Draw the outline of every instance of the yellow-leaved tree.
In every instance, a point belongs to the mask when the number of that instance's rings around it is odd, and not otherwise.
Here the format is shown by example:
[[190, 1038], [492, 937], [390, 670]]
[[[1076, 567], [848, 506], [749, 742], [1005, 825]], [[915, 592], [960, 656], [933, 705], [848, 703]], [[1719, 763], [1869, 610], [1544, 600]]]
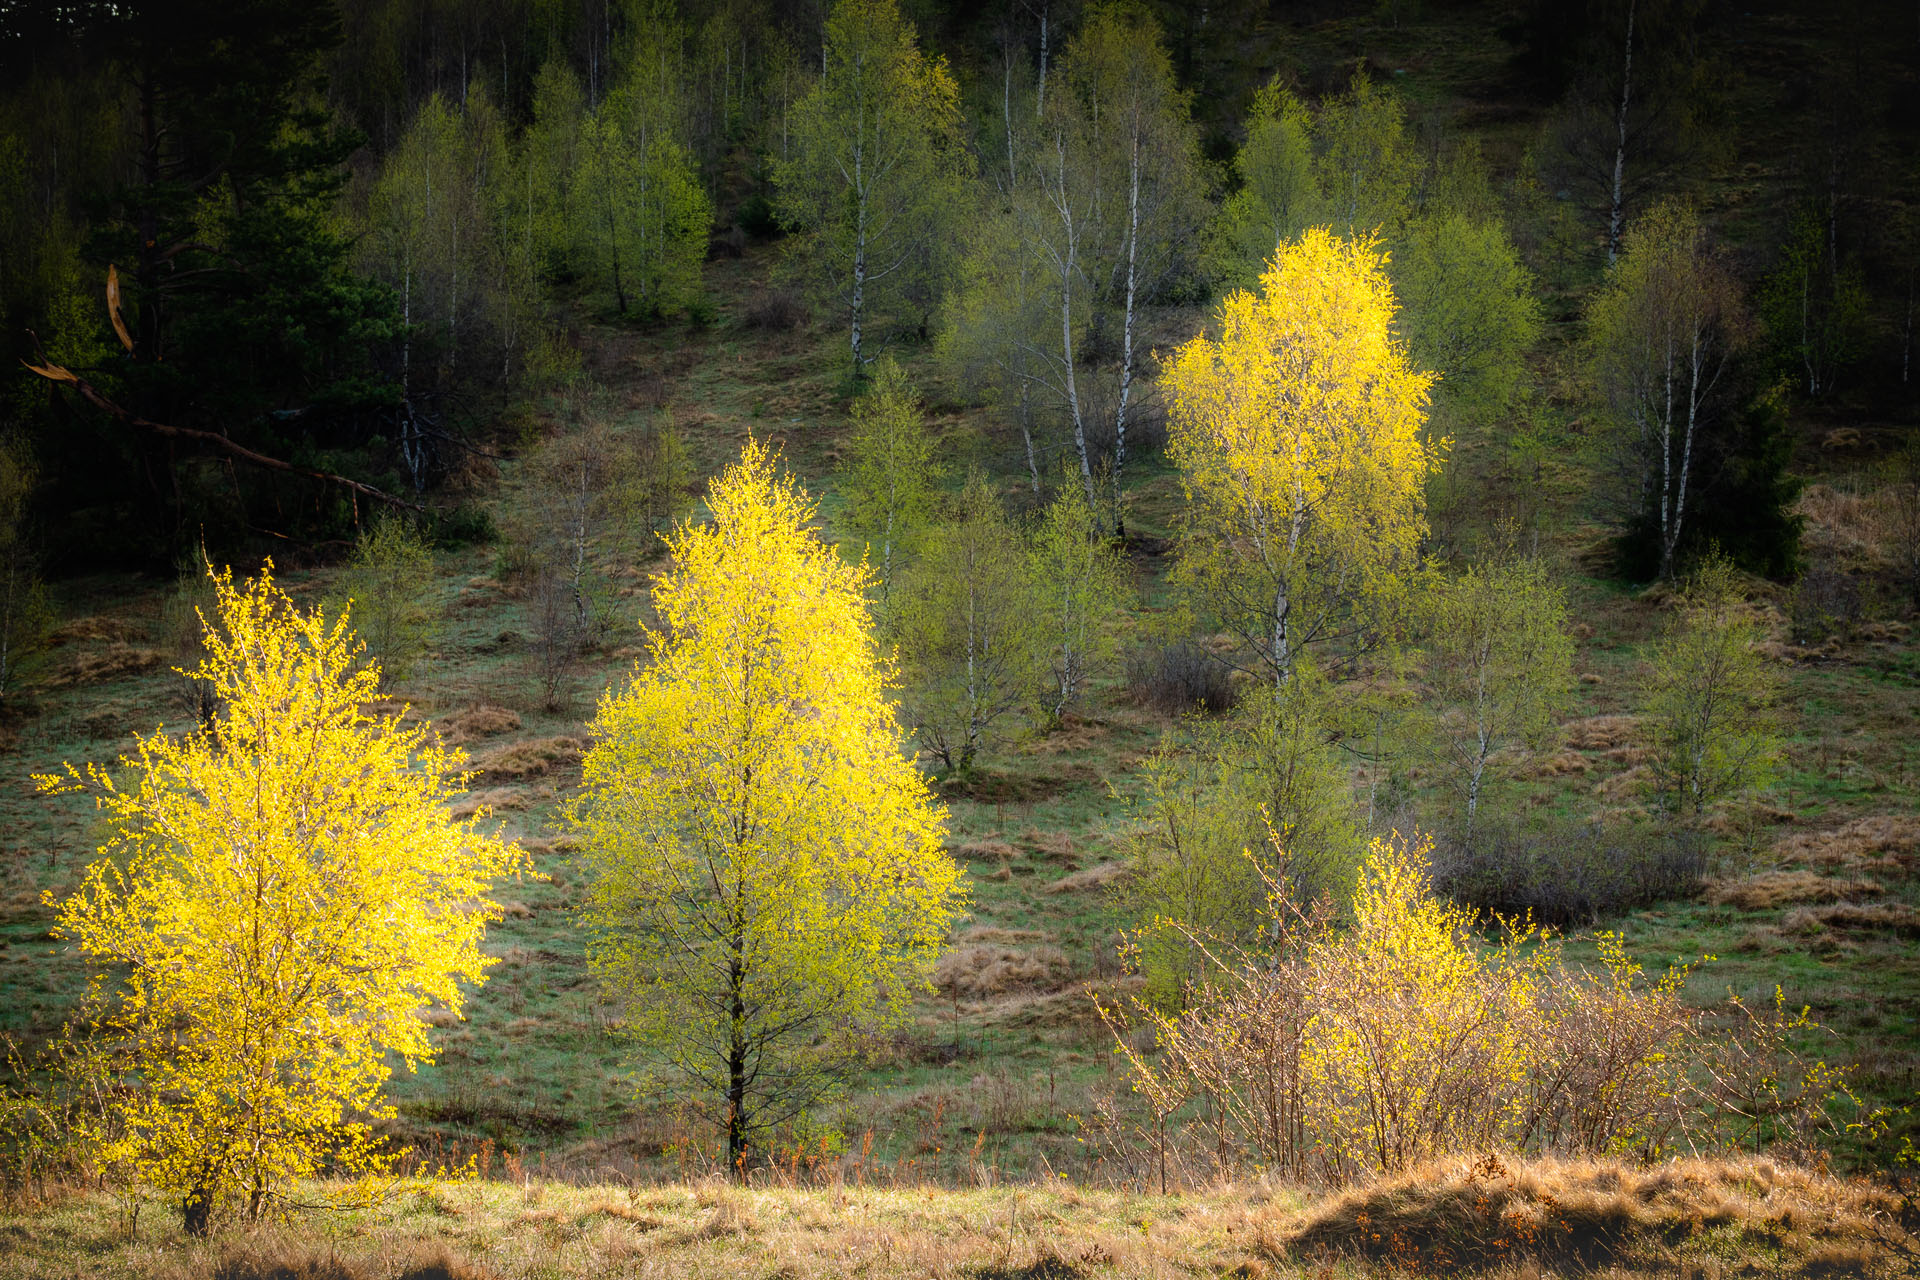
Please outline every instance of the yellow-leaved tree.
[[1369, 641], [1415, 566], [1426, 527], [1423, 486], [1436, 458], [1422, 431], [1432, 377], [1413, 368], [1393, 330], [1394, 303], [1382, 253], [1372, 238], [1347, 239], [1315, 228], [1280, 246], [1256, 293], [1237, 290], [1222, 302], [1219, 338], [1197, 337], [1174, 353], [1165, 378], [1172, 404], [1169, 449], [1181, 472], [1188, 505], [1179, 576], [1209, 613], [1241, 640], [1243, 666], [1284, 684], [1299, 653], [1309, 645], [1337, 642], [1356, 649]]
[[520, 850], [449, 816], [447, 805], [462, 788], [461, 758], [442, 749], [427, 729], [362, 711], [378, 694], [378, 667], [363, 664], [347, 618], [300, 610], [272, 581], [269, 569], [237, 586], [228, 570], [212, 576], [218, 615], [204, 620], [206, 655], [190, 676], [210, 686], [212, 718], [185, 736], [144, 735], [115, 771], [94, 767], [39, 778], [43, 790], [92, 789], [111, 835], [79, 889], [59, 904], [56, 932], [96, 963], [102, 1034], [123, 1052], [126, 1074], [96, 1132], [100, 1157], [180, 1200], [186, 1230], [202, 1235], [220, 1211], [239, 1206], [251, 1219], [284, 1197], [288, 1182], [323, 1171], [379, 1174], [394, 1160], [370, 1126], [393, 1112], [381, 1099], [395, 1056], [410, 1069], [433, 1056], [421, 1010], [432, 1001], [459, 1012], [463, 982], [479, 983], [491, 961], [478, 949], [488, 922], [499, 917], [488, 886], [525, 866]]
[[763, 446], [750, 441], [740, 462], [712, 482], [707, 502], [711, 523], [682, 525], [668, 538], [673, 564], [653, 588], [659, 626], [646, 628], [650, 659], [627, 685], [602, 699], [573, 815], [593, 877], [587, 914], [593, 963], [653, 1060], [697, 1087], [725, 1131], [729, 1166], [742, 1169], [759, 1137], [828, 1096], [871, 1032], [898, 1020], [927, 976], [965, 892], [960, 870], [942, 846], [945, 816], [909, 757], [886, 691], [892, 672], [873, 641], [865, 594], [872, 580], [866, 565], [848, 565], [814, 532], [815, 506]]

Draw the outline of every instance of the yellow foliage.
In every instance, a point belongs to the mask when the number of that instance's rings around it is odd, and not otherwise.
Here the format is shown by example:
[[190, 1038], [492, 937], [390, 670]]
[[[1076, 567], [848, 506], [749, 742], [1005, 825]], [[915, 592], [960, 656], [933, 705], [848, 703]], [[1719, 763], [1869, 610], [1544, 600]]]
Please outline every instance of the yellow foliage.
[[416, 1013], [430, 1001], [459, 1012], [463, 983], [480, 983], [490, 962], [478, 946], [498, 907], [486, 898], [491, 882], [524, 868], [522, 852], [446, 812], [464, 782], [461, 756], [442, 750], [427, 728], [362, 713], [378, 693], [378, 667], [363, 664], [347, 620], [298, 610], [266, 574], [238, 587], [226, 571], [213, 576], [218, 616], [206, 621], [206, 655], [191, 677], [209, 685], [216, 709], [207, 728], [180, 737], [142, 736], [116, 772], [94, 767], [39, 779], [43, 790], [93, 789], [111, 834], [80, 888], [58, 906], [57, 932], [101, 967], [105, 1033], [122, 1038], [134, 1087], [119, 1093], [97, 1136], [102, 1157], [182, 1200], [190, 1230], [238, 1196], [254, 1217], [292, 1180], [323, 1168], [378, 1173], [392, 1156], [378, 1149], [368, 1123], [393, 1114], [380, 1098], [395, 1055], [410, 1068], [432, 1057], [428, 1025]]
[[1362, 637], [1414, 567], [1425, 524], [1423, 485], [1436, 457], [1421, 435], [1432, 377], [1413, 368], [1393, 330], [1395, 305], [1382, 254], [1373, 238], [1346, 239], [1316, 228], [1279, 247], [1256, 292], [1234, 292], [1221, 304], [1220, 338], [1197, 337], [1174, 353], [1165, 378], [1172, 403], [1169, 450], [1180, 468], [1189, 505], [1187, 542], [1179, 573], [1244, 644], [1251, 664], [1284, 681], [1299, 650], [1309, 644]]
[[872, 579], [865, 565], [849, 566], [814, 532], [815, 508], [761, 445], [749, 442], [741, 462], [714, 481], [707, 500], [713, 523], [681, 526], [669, 539], [674, 566], [654, 587], [659, 628], [647, 630], [651, 659], [627, 686], [604, 697], [592, 730], [597, 741], [584, 762], [585, 792], [573, 813], [595, 876], [588, 911], [596, 968], [627, 1006], [629, 1028], [719, 1107], [736, 1162], [755, 1133], [802, 1109], [831, 1089], [862, 1031], [897, 1020], [927, 977], [964, 893], [960, 870], [943, 849], [944, 815], [908, 756], [886, 691], [891, 671], [872, 640], [865, 593]]

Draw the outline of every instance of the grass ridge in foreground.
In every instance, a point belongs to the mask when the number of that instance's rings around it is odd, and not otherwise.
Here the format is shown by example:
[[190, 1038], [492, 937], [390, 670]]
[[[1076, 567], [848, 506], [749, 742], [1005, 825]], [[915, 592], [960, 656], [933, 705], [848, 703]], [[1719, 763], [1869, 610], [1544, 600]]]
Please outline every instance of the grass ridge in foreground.
[[801, 1280], [827, 1276], [1029, 1278], [1186, 1276], [1295, 1277], [1405, 1275], [1812, 1276], [1913, 1274], [1916, 1241], [1897, 1227], [1898, 1201], [1882, 1189], [1761, 1158], [1679, 1160], [1644, 1168], [1611, 1161], [1541, 1159], [1513, 1162], [1484, 1156], [1435, 1162], [1397, 1177], [1327, 1195], [1248, 1181], [1166, 1198], [1055, 1182], [954, 1189], [831, 1181], [815, 1186], [729, 1184], [718, 1180], [649, 1186], [578, 1185], [538, 1180], [419, 1184], [375, 1208], [226, 1232], [204, 1242], [187, 1240], [157, 1202], [141, 1206], [105, 1193], [75, 1190], [0, 1211], [1, 1274], [36, 1278], [87, 1274], [177, 1280], [491, 1280], [630, 1275]]

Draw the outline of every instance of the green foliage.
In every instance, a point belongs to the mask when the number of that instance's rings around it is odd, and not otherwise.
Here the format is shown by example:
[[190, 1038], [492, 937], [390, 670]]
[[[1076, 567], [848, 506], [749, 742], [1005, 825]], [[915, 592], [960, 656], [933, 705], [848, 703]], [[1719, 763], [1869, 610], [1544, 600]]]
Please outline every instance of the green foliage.
[[1114, 624], [1126, 608], [1133, 591], [1129, 572], [1123, 557], [1103, 539], [1082, 492], [1069, 476], [1041, 517], [1029, 556], [1035, 602], [1042, 614], [1040, 633], [1051, 678], [1041, 702], [1045, 715], [1054, 722], [1086, 694], [1089, 680], [1112, 663], [1117, 650]]
[[358, 539], [340, 583], [342, 611], [350, 607], [368, 656], [390, 681], [406, 680], [418, 660], [427, 653], [440, 624], [432, 552], [414, 525], [400, 516], [380, 516]]
[[1434, 740], [1437, 759], [1449, 785], [1464, 803], [1463, 839], [1470, 839], [1480, 804], [1494, 777], [1524, 763], [1526, 751], [1540, 747], [1557, 724], [1573, 691], [1573, 642], [1568, 634], [1564, 593], [1539, 559], [1503, 558], [1469, 568], [1437, 589], [1432, 607], [1429, 678], [1437, 700]]
[[1466, 420], [1483, 420], [1497, 416], [1511, 403], [1526, 374], [1525, 358], [1540, 336], [1541, 320], [1534, 282], [1498, 221], [1479, 221], [1458, 212], [1427, 213], [1412, 219], [1391, 266], [1409, 354], [1417, 366], [1437, 373], [1436, 399]]
[[1346, 92], [1325, 102], [1316, 122], [1315, 166], [1327, 219], [1347, 235], [1393, 235], [1407, 216], [1420, 164], [1405, 125], [1405, 108], [1393, 90], [1377, 86], [1362, 72], [1356, 72]]
[[1224, 201], [1209, 231], [1207, 265], [1217, 289], [1254, 288], [1281, 241], [1292, 239], [1320, 216], [1324, 205], [1314, 168], [1311, 112], [1275, 79], [1258, 92], [1246, 120], [1246, 139], [1234, 160], [1234, 171], [1241, 187]]
[[1862, 355], [1868, 336], [1869, 298], [1863, 273], [1856, 263], [1838, 261], [1828, 228], [1816, 210], [1803, 208], [1796, 214], [1780, 254], [1780, 264], [1760, 283], [1756, 305], [1782, 366], [1798, 379], [1809, 397], [1817, 400], [1830, 394], [1844, 371]]
[[1759, 648], [1765, 634], [1747, 609], [1734, 568], [1716, 557], [1703, 563], [1686, 583], [1677, 610], [1653, 652], [1645, 713], [1651, 728], [1653, 791], [1666, 811], [1695, 822], [1717, 803], [1742, 801], [1769, 783], [1781, 753], [1773, 713], [1781, 681]]
[[887, 617], [899, 647], [907, 717], [922, 746], [951, 771], [968, 773], [1000, 721], [1030, 704], [1040, 667], [1043, 627], [1022, 541], [983, 475], [973, 471], [950, 519], [929, 531], [921, 556], [897, 588]]
[[713, 213], [711, 203], [656, 94], [644, 83], [625, 83], [608, 95], [584, 127], [580, 169], [572, 184], [586, 206], [575, 222], [581, 265], [609, 288], [621, 314], [632, 305], [645, 315], [656, 316], [695, 305], [704, 295], [700, 272]]
[[851, 408], [852, 430], [845, 473], [846, 521], [851, 530], [865, 540], [867, 557], [874, 563], [881, 600], [888, 600], [896, 575], [912, 555], [934, 506], [934, 484], [939, 474], [934, 441], [926, 426], [923, 405], [902, 368], [889, 354], [876, 361], [870, 383]]
[[647, 628], [649, 662], [602, 701], [574, 817], [592, 879], [586, 915], [594, 967], [626, 1012], [626, 1027], [662, 1065], [687, 1080], [727, 1134], [729, 1166], [738, 1168], [768, 1130], [802, 1113], [832, 1090], [880, 1032], [904, 1018], [965, 895], [961, 873], [942, 847], [944, 815], [906, 755], [886, 690], [888, 671], [869, 630], [865, 567], [848, 565], [812, 531], [814, 507], [758, 444], [749, 443], [742, 462], [716, 479], [707, 497], [713, 524], [680, 526], [670, 540], [674, 567], [654, 584], [658, 629]]
[[877, 322], [908, 319], [924, 325], [941, 292], [951, 227], [962, 211], [960, 179], [967, 171], [956, 85], [943, 59], [920, 52], [913, 25], [902, 17], [894, 0], [838, 0], [826, 21], [822, 76], [793, 110], [791, 154], [773, 165], [777, 208], [795, 234], [788, 240], [789, 260], [819, 296], [849, 316], [849, 342], [855, 378], [865, 375], [867, 330]]

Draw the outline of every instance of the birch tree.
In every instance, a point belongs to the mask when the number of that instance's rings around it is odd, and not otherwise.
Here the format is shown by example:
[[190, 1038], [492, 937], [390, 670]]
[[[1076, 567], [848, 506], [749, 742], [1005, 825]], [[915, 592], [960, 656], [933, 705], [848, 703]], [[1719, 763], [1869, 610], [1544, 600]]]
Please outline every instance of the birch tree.
[[903, 19], [894, 0], [838, 0], [825, 26], [822, 75], [793, 112], [791, 157], [774, 165], [778, 212], [797, 232], [790, 243], [794, 263], [820, 294], [845, 310], [855, 378], [865, 377], [871, 328], [877, 319], [909, 316], [923, 324], [931, 310], [968, 159], [962, 147], [957, 87], [943, 60], [920, 52], [912, 24]]
[[1568, 634], [1564, 594], [1552, 581], [1545, 565], [1536, 559], [1510, 558], [1472, 567], [1440, 587], [1434, 597], [1429, 677], [1438, 702], [1434, 743], [1444, 775], [1464, 803], [1464, 834], [1469, 840], [1496, 761], [1516, 762], [1546, 741], [1571, 694], [1573, 645]]
[[907, 755], [887, 692], [890, 671], [871, 634], [865, 573], [814, 534], [815, 508], [760, 445], [749, 443], [741, 462], [712, 483], [707, 503], [712, 523], [680, 526], [669, 539], [673, 565], [654, 585], [659, 627], [647, 629], [648, 660], [631, 682], [603, 699], [583, 768], [584, 793], [571, 812], [592, 878], [586, 915], [594, 970], [626, 1011], [627, 1027], [660, 1067], [690, 1084], [724, 1136], [729, 1167], [744, 1172], [771, 1129], [802, 1114], [836, 1088], [880, 1032], [904, 1020], [966, 895], [962, 874], [942, 845], [946, 817]]
[[1132, 591], [1126, 563], [1100, 535], [1095, 519], [1076, 486], [1064, 486], [1044, 511], [1029, 554], [1034, 595], [1043, 620], [1041, 636], [1050, 676], [1043, 705], [1048, 719], [1056, 721], [1083, 696], [1090, 678], [1113, 659], [1116, 643], [1111, 629]]
[[933, 483], [938, 473], [934, 457], [934, 443], [926, 427], [923, 407], [904, 371], [891, 356], [883, 356], [875, 363], [873, 380], [853, 407], [845, 492], [847, 524], [866, 541], [867, 559], [874, 567], [881, 600], [886, 602], [898, 572], [922, 535], [934, 505]]
[[1701, 479], [1695, 468], [1697, 447], [1704, 429], [1721, 409], [1722, 387], [1732, 356], [1746, 344], [1748, 323], [1737, 282], [1708, 241], [1691, 206], [1663, 201], [1630, 229], [1623, 256], [1588, 312], [1590, 369], [1600, 398], [1613, 419], [1631, 493], [1632, 521], [1647, 520], [1658, 542], [1657, 573], [1662, 580], [1671, 576], [1687, 525], [1688, 504]]
[[1416, 561], [1426, 526], [1423, 486], [1435, 460], [1423, 430], [1432, 376], [1414, 369], [1393, 330], [1394, 302], [1382, 255], [1372, 239], [1351, 241], [1314, 228], [1282, 248], [1262, 278], [1260, 293], [1235, 292], [1221, 303], [1219, 338], [1199, 336], [1174, 352], [1165, 377], [1172, 403], [1169, 451], [1179, 468], [1187, 503], [1177, 577], [1206, 613], [1238, 638], [1240, 666], [1284, 685], [1299, 654], [1314, 645], [1343, 647], [1350, 654], [1375, 642]]
[[1311, 111], [1275, 79], [1258, 92], [1245, 122], [1246, 139], [1234, 157], [1233, 168], [1240, 185], [1223, 203], [1208, 233], [1208, 267], [1215, 284], [1227, 288], [1253, 288], [1281, 242], [1293, 238], [1320, 216], [1324, 207], [1314, 165]]

